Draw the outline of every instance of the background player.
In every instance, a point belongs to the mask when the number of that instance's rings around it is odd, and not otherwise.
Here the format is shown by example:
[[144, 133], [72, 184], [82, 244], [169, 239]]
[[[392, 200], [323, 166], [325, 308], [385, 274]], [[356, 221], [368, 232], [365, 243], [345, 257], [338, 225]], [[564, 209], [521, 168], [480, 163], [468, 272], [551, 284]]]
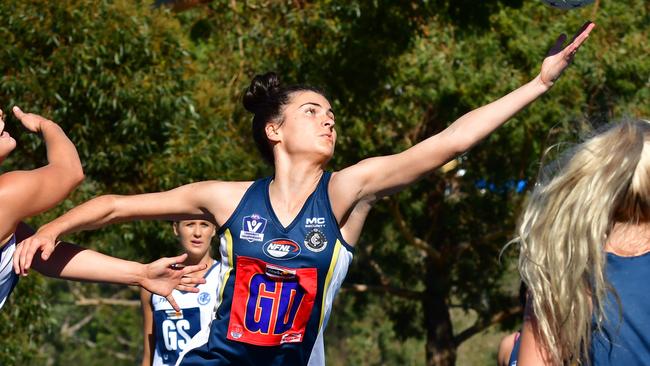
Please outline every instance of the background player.
[[219, 285], [219, 263], [211, 256], [211, 241], [217, 232], [214, 224], [204, 220], [185, 220], [172, 223], [174, 233], [187, 256], [184, 265], [205, 265], [206, 269], [193, 273], [189, 276], [205, 278], [207, 283], [197, 286], [199, 292], [195, 293], [175, 290], [173, 295], [180, 308], [179, 312], [175, 311], [164, 297], [153, 294], [145, 289], [141, 289], [141, 298], [143, 314], [144, 346], [142, 365], [147, 366], [175, 365], [179, 354], [183, 351], [190, 340], [202, 328], [208, 328], [210, 323], [216, 302], [216, 296]]

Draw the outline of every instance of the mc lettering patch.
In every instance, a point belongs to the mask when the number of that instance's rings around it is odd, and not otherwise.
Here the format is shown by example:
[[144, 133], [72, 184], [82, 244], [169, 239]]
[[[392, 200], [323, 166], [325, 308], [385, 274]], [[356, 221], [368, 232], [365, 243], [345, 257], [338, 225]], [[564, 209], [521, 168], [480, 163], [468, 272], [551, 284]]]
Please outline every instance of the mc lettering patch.
[[312, 311], [317, 291], [317, 268], [302, 268], [292, 269], [269, 264], [254, 258], [239, 256], [237, 260], [234, 293], [227, 338], [236, 341], [262, 346], [276, 346], [281, 344], [302, 342], [306, 326]]

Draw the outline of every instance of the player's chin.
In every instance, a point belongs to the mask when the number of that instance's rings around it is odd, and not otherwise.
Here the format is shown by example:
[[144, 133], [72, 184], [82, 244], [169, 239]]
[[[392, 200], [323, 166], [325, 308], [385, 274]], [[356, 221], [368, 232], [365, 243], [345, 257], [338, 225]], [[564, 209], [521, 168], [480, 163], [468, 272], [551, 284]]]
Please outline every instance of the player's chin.
[[0, 141], [0, 162], [5, 160], [15, 148], [16, 146], [16, 141], [12, 138], [4, 141]]

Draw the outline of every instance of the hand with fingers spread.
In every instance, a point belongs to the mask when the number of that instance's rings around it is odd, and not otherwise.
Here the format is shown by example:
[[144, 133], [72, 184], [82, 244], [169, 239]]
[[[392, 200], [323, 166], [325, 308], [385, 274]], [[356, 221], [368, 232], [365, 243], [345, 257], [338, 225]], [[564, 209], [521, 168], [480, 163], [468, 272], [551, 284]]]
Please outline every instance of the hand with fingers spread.
[[180, 267], [175, 265], [182, 264], [187, 257], [187, 253], [179, 256], [170, 258], [162, 258], [146, 265], [142, 281], [139, 285], [150, 292], [157, 294], [166, 298], [170, 304], [175, 310], [179, 311], [180, 309], [172, 295], [174, 289], [187, 292], [199, 292], [195, 285], [205, 283], [204, 277], [190, 277], [189, 274], [204, 270], [208, 267], [204, 264], [200, 264]]
[[564, 34], [560, 35], [553, 46], [549, 51], [543, 62], [539, 77], [541, 82], [545, 85], [549, 87], [559, 78], [562, 73], [572, 61], [580, 46], [584, 43], [595, 26], [593, 22], [587, 21], [576, 34], [568, 45], [564, 46], [567, 36]]

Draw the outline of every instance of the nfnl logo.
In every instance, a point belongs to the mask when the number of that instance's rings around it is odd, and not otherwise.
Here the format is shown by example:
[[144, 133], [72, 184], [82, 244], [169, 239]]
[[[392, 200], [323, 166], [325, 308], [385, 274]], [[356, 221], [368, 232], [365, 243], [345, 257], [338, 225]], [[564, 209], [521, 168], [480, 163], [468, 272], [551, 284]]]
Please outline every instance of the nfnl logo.
[[325, 218], [321, 217], [315, 217], [311, 218], [306, 218], [305, 225], [306, 228], [320, 228], [325, 226]]
[[269, 241], [264, 245], [263, 250], [266, 255], [272, 258], [282, 260], [286, 260], [294, 258], [300, 254], [301, 250], [300, 246], [295, 242], [289, 239], [274, 239]]

